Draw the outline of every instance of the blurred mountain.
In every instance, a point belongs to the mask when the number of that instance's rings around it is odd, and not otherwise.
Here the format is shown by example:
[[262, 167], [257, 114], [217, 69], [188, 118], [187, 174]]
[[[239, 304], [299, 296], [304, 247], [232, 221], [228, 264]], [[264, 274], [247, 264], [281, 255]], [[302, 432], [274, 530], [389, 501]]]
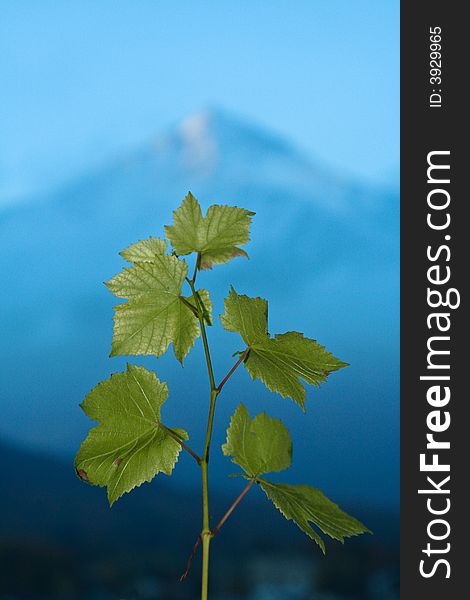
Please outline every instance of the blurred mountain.
[[[69, 463], [39, 452], [28, 451], [0, 442], [5, 486], [0, 497], [0, 599], [24, 600], [80, 598], [190, 599], [196, 597], [199, 583], [200, 553], [196, 556], [189, 579], [183, 584], [178, 582], [198, 533], [201, 508], [198, 491], [178, 492], [168, 485], [168, 479], [159, 479], [136, 490], [109, 509], [104, 492], [79, 481]], [[396, 512], [370, 512], [358, 515], [374, 528], [375, 535], [351, 540], [345, 546], [329, 541], [328, 546], [331, 556], [325, 559], [316, 546], [290, 523], [286, 522], [257, 489], [253, 491], [240, 505], [213, 545], [213, 589], [234, 594], [215, 598], [244, 597], [247, 590], [275, 583], [279, 589], [292, 587], [293, 577], [306, 588], [324, 586], [331, 590], [332, 583], [342, 574], [342, 586], [364, 598], [367, 582], [386, 572], [396, 580], [398, 517]], [[228, 493], [212, 494], [213, 520], [219, 519], [233, 499]], [[301, 598], [284, 593], [284, 598]]]
[[[217, 315], [231, 283], [240, 292], [270, 299], [270, 331], [300, 330], [320, 341], [352, 366], [335, 375], [319, 390], [308, 390], [307, 418], [291, 402], [272, 395], [240, 370], [226, 388], [227, 395], [218, 412], [216, 444], [222, 442], [224, 428], [236, 404], [242, 399], [253, 412], [268, 409], [272, 415], [282, 417], [293, 430], [297, 466], [291, 477], [314, 477], [311, 481], [346, 498], [351, 496], [365, 504], [378, 503], [397, 504], [398, 492], [398, 197], [396, 191], [377, 189], [334, 173], [278, 135], [219, 110], [197, 113], [133, 152], [97, 172], [84, 176], [55, 192], [4, 210], [0, 215], [0, 267], [5, 284], [0, 310], [4, 341], [1, 348], [2, 371], [0, 389], [3, 411], [0, 433], [8, 439], [61, 453], [75, 450], [89, 425], [77, 405], [98, 381], [123, 368], [125, 359], [108, 359], [112, 330], [112, 308], [116, 301], [101, 284], [124, 266], [117, 252], [138, 239], [163, 234], [163, 224], [171, 222], [172, 212], [190, 189], [206, 209], [212, 202], [234, 204], [256, 211], [248, 252], [251, 260], [238, 259], [201, 275], [201, 283], [211, 289]], [[200, 348], [187, 359], [183, 372], [170, 354], [157, 361], [132, 357], [132, 361], [152, 367], [170, 384], [169, 424], [189, 429], [195, 446], [200, 443], [204, 426], [199, 407], [205, 402], [206, 374], [199, 368]], [[224, 375], [241, 343], [234, 334], [210, 330], [217, 374]], [[222, 472], [223, 459], [214, 452], [215, 469]], [[183, 479], [190, 482], [189, 468], [182, 467]]]

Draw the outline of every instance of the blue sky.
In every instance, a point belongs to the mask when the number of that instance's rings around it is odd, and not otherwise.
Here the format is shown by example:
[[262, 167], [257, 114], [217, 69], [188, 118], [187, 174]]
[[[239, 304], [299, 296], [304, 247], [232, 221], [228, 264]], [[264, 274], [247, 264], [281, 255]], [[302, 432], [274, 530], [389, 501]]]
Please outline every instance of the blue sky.
[[211, 106], [233, 110], [289, 136], [309, 152], [335, 167], [374, 181], [389, 181], [398, 171], [399, 127], [399, 0], [364, 0], [270, 1], [170, 1], [90, 0], [71, 1], [3, 0], [0, 27], [0, 79], [2, 83], [0, 118], [0, 204], [49, 189], [132, 148], [194, 111]]

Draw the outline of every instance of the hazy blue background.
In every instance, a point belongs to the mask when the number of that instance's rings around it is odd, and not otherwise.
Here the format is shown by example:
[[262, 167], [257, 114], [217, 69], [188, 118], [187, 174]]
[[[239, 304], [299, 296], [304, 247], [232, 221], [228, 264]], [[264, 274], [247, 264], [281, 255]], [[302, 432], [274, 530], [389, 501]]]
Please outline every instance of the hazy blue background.
[[294, 139], [309, 152], [318, 155], [333, 167], [376, 181], [392, 181], [398, 164], [398, 121], [399, 17], [397, 1], [346, 0], [297, 1], [294, 6], [288, 1], [265, 2], [244, 0], [237, 2], [173, 2], [89, 0], [69, 1], [3, 1], [0, 31], [2, 106], [0, 117], [0, 196], [3, 202], [47, 188], [138, 145], [151, 134], [198, 109], [213, 106], [233, 109]]
[[[147, 510], [148, 485], [121, 502], [123, 507], [104, 512], [104, 493], [80, 484], [69, 470], [73, 454], [89, 426], [77, 405], [95, 383], [124, 367], [126, 359], [109, 359], [114, 299], [101, 284], [123, 267], [117, 251], [140, 238], [158, 234], [189, 188], [206, 208], [212, 202], [236, 204], [256, 211], [249, 262], [239, 259], [201, 275], [201, 282], [212, 290], [217, 315], [230, 283], [240, 292], [269, 298], [271, 332], [300, 329], [352, 364], [319, 389], [309, 389], [306, 416], [290, 401], [268, 393], [241, 369], [226, 387], [218, 408], [213, 456], [215, 485], [222, 506], [240, 485], [224, 476], [233, 470], [217, 449], [232, 411], [241, 399], [253, 413], [264, 410], [283, 419], [293, 431], [294, 463], [285, 480], [316, 484], [343, 506], [373, 521], [376, 536], [363, 541], [366, 556], [387, 556], [380, 567], [370, 567], [369, 588], [341, 593], [350, 598], [393, 598], [390, 570], [397, 565], [387, 552], [396, 550], [395, 519], [398, 507], [398, 163], [398, 67], [399, 59], [398, 2], [322, 2], [3, 2], [0, 29], [0, 80], [2, 84], [0, 121], [0, 267], [5, 285], [0, 310], [2, 333], [0, 396], [3, 417], [0, 432], [12, 482], [3, 501], [4, 524], [0, 554], [14, 558], [11, 573], [39, 560], [30, 560], [32, 539], [46, 556], [66, 539], [77, 548], [106, 538]], [[194, 448], [202, 444], [206, 402], [206, 373], [200, 372], [201, 351], [194, 351], [182, 371], [170, 353], [160, 360], [131, 359], [152, 368], [169, 383], [171, 394], [165, 413], [168, 424], [189, 429]], [[93, 597], [156, 597], [117, 585], [80, 583], [64, 568], [39, 591], [37, 573], [30, 574], [30, 587], [20, 592], [12, 582], [5, 584], [13, 598], [44, 598]], [[184, 456], [171, 479], [155, 480], [150, 493], [156, 503], [175, 498], [160, 508], [168, 528], [173, 509], [198, 484], [198, 473]], [[218, 379], [229, 369], [240, 344], [235, 334], [210, 330]], [[308, 585], [303, 592], [277, 586], [282, 598], [310, 598]], [[248, 582], [252, 600], [279, 597]], [[264, 529], [269, 544], [270, 518], [282, 529], [281, 518], [273, 511]], [[122, 553], [130, 549], [130, 533], [122, 536]], [[352, 582], [357, 565], [340, 579]], [[173, 590], [158, 597], [187, 598]], [[180, 565], [187, 551], [174, 551]], [[241, 519], [239, 534], [247, 543]], [[102, 525], [88, 526], [92, 516]]]

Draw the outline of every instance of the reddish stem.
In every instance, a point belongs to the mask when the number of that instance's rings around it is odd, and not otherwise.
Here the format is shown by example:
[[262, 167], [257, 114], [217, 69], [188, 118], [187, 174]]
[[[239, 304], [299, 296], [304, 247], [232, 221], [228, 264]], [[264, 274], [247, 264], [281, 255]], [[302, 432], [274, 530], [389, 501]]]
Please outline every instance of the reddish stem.
[[187, 577], [191, 568], [192, 561], [196, 553], [201, 541], [201, 537], [200, 534], [197, 538], [191, 553], [188, 559], [186, 568], [185, 572], [181, 575], [180, 580], [180, 582], [183, 582]]
[[248, 492], [256, 480], [252, 478], [249, 482], [232, 504], [217, 525], [211, 532], [211, 536], [214, 537], [220, 530], [237, 506]]
[[218, 386], [217, 390], [219, 394], [225, 384], [232, 375], [236, 370], [238, 367], [244, 360], [248, 354], [248, 353], [250, 349], [249, 347], [245, 349], [245, 350], [240, 356], [236, 363], [235, 364], [230, 370]]
[[200, 466], [202, 461], [201, 459], [198, 455], [187, 446], [179, 436], [178, 434], [169, 428], [160, 423], [160, 426], [167, 431], [172, 438], [180, 444], [182, 448], [188, 452], [196, 461]]

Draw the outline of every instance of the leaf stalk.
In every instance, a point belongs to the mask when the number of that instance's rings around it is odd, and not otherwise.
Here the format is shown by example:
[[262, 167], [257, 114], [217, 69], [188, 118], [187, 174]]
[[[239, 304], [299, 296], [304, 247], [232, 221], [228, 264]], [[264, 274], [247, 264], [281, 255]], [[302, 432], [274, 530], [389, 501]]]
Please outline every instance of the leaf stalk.
[[237, 361], [217, 387], [219, 394], [223, 387], [230, 377], [231, 377], [238, 367], [244, 361], [248, 354], [251, 347], [247, 347], [243, 353], [242, 353]]
[[255, 478], [252, 478], [245, 487], [229, 508], [224, 515], [215, 528], [212, 531], [210, 536], [215, 537], [230, 516], [241, 501], [251, 488], [255, 481]]
[[181, 447], [191, 455], [196, 461], [201, 466], [202, 459], [183, 441], [178, 434], [171, 429], [167, 427], [161, 423], [158, 425], [163, 429], [174, 439], [179, 443]]

